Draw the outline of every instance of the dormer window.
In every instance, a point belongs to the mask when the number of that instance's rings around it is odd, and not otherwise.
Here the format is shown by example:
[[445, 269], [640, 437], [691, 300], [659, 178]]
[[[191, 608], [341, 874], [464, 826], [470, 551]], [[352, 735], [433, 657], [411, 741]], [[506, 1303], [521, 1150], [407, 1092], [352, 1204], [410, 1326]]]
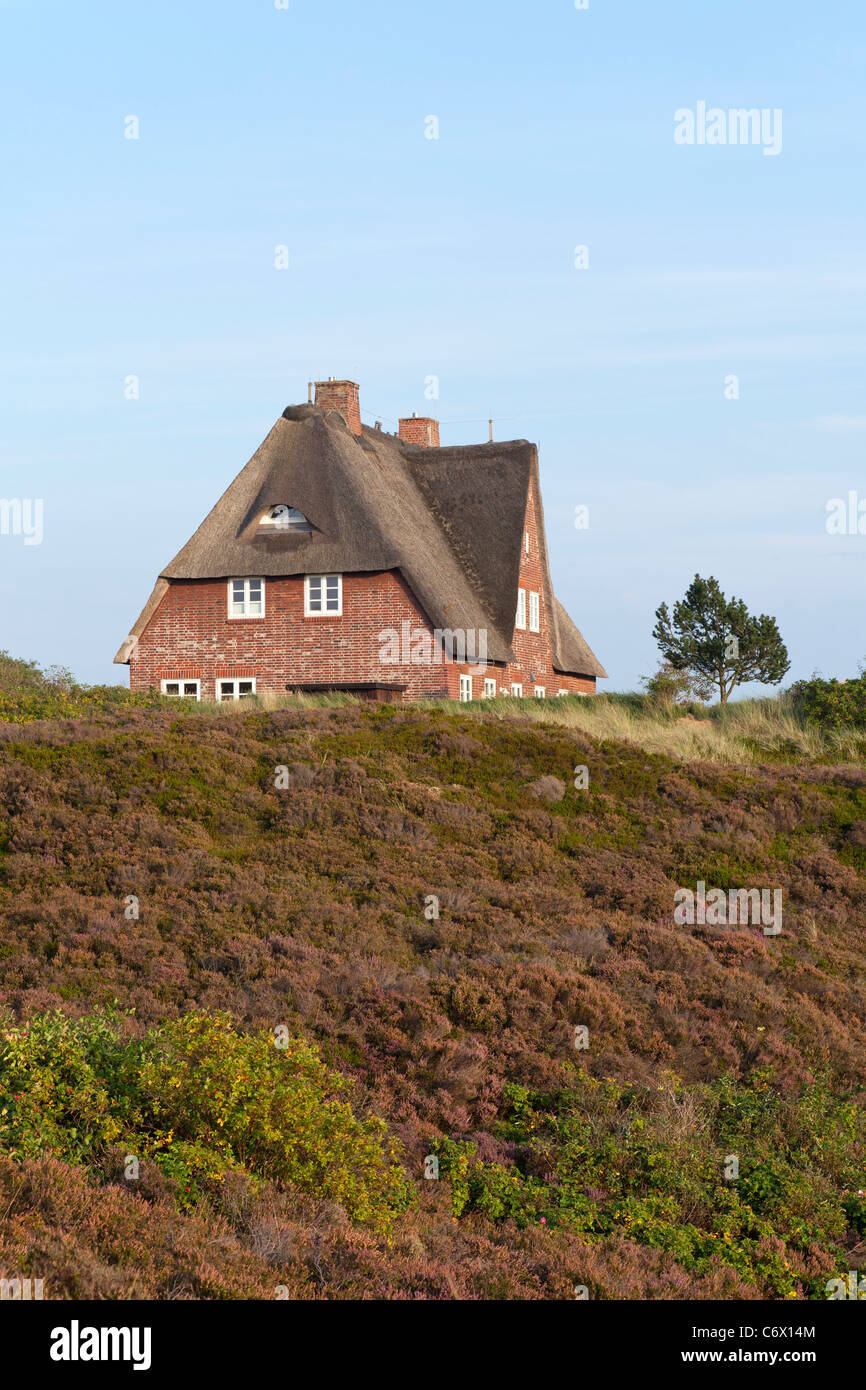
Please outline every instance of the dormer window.
[[278, 504], [268, 509], [261, 518], [259, 525], [286, 531], [298, 532], [310, 534], [312, 530], [311, 524], [301, 511], [286, 504]]

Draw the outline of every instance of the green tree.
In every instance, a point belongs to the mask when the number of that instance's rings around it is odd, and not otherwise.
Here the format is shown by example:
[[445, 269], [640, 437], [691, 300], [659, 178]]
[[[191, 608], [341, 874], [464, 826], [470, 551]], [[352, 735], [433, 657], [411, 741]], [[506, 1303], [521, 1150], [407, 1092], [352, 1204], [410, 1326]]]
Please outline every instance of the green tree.
[[740, 599], [727, 600], [715, 578], [703, 579], [697, 574], [682, 600], [674, 605], [672, 619], [665, 602], [657, 610], [653, 636], [660, 647], [663, 659], [677, 671], [684, 671], [718, 689], [721, 703], [726, 704], [733, 688], [749, 680], [778, 685], [789, 669], [790, 661], [775, 620], [767, 615], [752, 616]]

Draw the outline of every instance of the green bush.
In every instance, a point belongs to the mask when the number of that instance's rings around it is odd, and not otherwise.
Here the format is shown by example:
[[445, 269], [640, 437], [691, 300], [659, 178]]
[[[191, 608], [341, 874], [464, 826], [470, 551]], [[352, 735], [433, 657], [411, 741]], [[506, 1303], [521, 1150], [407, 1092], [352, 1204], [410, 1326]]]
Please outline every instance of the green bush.
[[713, 687], [709, 682], [695, 673], [685, 670], [677, 670], [669, 661], [663, 661], [656, 673], [648, 677], [641, 677], [641, 681], [652, 704], [662, 707], [703, 705], [713, 699]]
[[35, 1016], [19, 1028], [6, 1019], [0, 1025], [0, 1149], [19, 1159], [53, 1151], [73, 1162], [88, 1162], [102, 1153], [137, 1122], [134, 1083], [136, 1045], [119, 1041], [118, 1015], [107, 1013], [75, 1021], [55, 1012]]
[[152, 692], [132, 693], [120, 686], [88, 686], [77, 683], [70, 672], [64, 668], [54, 667], [44, 671], [34, 662], [13, 658], [6, 652], [0, 652], [0, 722], [23, 724], [41, 719], [60, 718], [74, 718], [101, 713], [125, 707], [150, 707], [160, 704], [160, 696]]
[[351, 1083], [322, 1063], [315, 1048], [302, 1040], [287, 1038], [285, 1047], [277, 1047], [271, 1034], [248, 1036], [237, 1032], [228, 1016], [193, 1013], [167, 1025], [155, 1035], [155, 1047], [144, 1062], [140, 1076], [141, 1095], [155, 1131], [170, 1131], [176, 1144], [195, 1144], [219, 1159], [225, 1170], [237, 1165], [260, 1178], [290, 1182], [301, 1189], [340, 1203], [354, 1220], [384, 1225], [410, 1205], [410, 1187], [380, 1120], [359, 1121], [339, 1096]]
[[[822, 1247], [825, 1275], [845, 1266], [845, 1235], [862, 1232], [866, 1207], [861, 1192], [850, 1190], [862, 1178], [866, 1117], [853, 1102], [834, 1099], [824, 1083], [815, 1083], [797, 1097], [783, 1098], [759, 1071], [746, 1084], [727, 1074], [714, 1084], [686, 1091], [674, 1078], [659, 1088], [680, 1103], [691, 1100], [708, 1125], [688, 1137], [667, 1132], [652, 1093], [579, 1074], [570, 1089], [548, 1096], [512, 1084], [505, 1087], [506, 1109], [501, 1129], [520, 1157], [515, 1167], [479, 1161], [474, 1145], [446, 1141], [438, 1147], [441, 1177], [451, 1184], [453, 1216], [460, 1219], [475, 1211], [494, 1221], [513, 1219], [519, 1227], [544, 1222], [596, 1240], [618, 1232], [634, 1242], [670, 1253], [685, 1270], [703, 1273], [720, 1264], [735, 1269], [748, 1284], [770, 1288], [778, 1297], [795, 1296], [798, 1280], [811, 1288], [805, 1273], [817, 1247]], [[725, 1180], [726, 1156], [737, 1154], [740, 1164], [737, 1181]], [[822, 1297], [820, 1277], [813, 1285]]]
[[796, 713], [807, 722], [825, 728], [837, 729], [847, 726], [866, 726], [866, 672], [856, 678], [840, 681], [834, 678], [830, 680], [814, 677], [807, 681], [799, 681], [791, 687], [790, 692]]
[[227, 1015], [189, 1014], [136, 1040], [122, 1038], [119, 1015], [109, 1012], [73, 1020], [58, 1012], [37, 1016], [19, 1027], [7, 1020], [0, 1028], [0, 1149], [19, 1159], [47, 1153], [96, 1168], [120, 1144], [139, 1159], [151, 1158], [165, 1175], [175, 1180], [181, 1206], [193, 1205], [231, 1170], [247, 1173], [253, 1181], [271, 1180], [341, 1204], [353, 1220], [384, 1229], [411, 1204], [411, 1189], [381, 1120], [358, 1120], [341, 1096], [350, 1083], [323, 1064], [313, 1046], [293, 1038], [279, 1048], [271, 1034], [249, 1036], [238, 1032]]

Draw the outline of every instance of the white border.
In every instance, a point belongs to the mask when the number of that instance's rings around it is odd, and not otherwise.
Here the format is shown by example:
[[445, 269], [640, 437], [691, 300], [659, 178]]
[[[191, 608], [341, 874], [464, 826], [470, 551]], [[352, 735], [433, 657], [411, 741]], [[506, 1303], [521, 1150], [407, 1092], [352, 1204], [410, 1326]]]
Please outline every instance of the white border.
[[[257, 576], [245, 577], [236, 576], [227, 580], [227, 616], [230, 621], [248, 620], [257, 621], [263, 619], [266, 614], [266, 580]], [[254, 615], [246, 611], [250, 603], [249, 592], [249, 584], [254, 581], [261, 583], [262, 607], [262, 613]], [[234, 614], [232, 610], [233, 606], [233, 584], [244, 582], [244, 614]]]
[[[315, 574], [305, 576], [304, 585], [304, 616], [314, 618], [337, 618], [343, 616], [343, 576], [339, 574]], [[339, 601], [339, 606], [337, 610], [321, 611], [310, 611], [310, 582], [313, 578], [323, 580], [322, 597], [323, 606], [327, 602], [326, 583], [327, 579], [337, 579], [339, 587], [338, 591]]]
[[248, 682], [252, 684], [252, 691], [248, 693], [254, 697], [257, 693], [257, 677], [216, 677], [214, 691], [217, 703], [230, 702], [223, 698], [220, 692], [221, 686], [230, 684], [234, 686], [233, 702], [238, 702], [241, 698], [237, 688], [239, 684]]
[[526, 590], [522, 588], [518, 588], [518, 594], [517, 607], [515, 619], [515, 628], [525, 632], [526, 628], [527, 601], [526, 598]]
[[[200, 702], [201, 700], [201, 678], [176, 678], [166, 678], [161, 680], [161, 694], [168, 696], [166, 686], [176, 684], [181, 687], [187, 684], [196, 684], [196, 694], [195, 699]], [[169, 696], [169, 698], [188, 699], [193, 697], [183, 695], [179, 692], [178, 696]]]

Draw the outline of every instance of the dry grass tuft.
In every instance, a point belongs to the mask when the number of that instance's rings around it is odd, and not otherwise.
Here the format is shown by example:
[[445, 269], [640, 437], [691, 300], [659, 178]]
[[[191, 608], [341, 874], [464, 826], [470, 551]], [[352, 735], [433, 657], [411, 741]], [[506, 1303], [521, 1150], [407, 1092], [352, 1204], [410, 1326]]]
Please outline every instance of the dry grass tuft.
[[796, 717], [786, 698], [741, 701], [695, 713], [656, 706], [642, 696], [601, 695], [594, 697], [571, 696], [545, 700], [502, 697], [460, 706], [460, 710], [502, 720], [519, 717], [572, 729], [599, 741], [629, 742], [649, 753], [662, 754], [680, 763], [707, 762], [735, 765], [757, 765], [768, 762], [815, 763], [862, 762], [866, 753], [866, 731], [855, 729], [827, 730], [806, 726]]

